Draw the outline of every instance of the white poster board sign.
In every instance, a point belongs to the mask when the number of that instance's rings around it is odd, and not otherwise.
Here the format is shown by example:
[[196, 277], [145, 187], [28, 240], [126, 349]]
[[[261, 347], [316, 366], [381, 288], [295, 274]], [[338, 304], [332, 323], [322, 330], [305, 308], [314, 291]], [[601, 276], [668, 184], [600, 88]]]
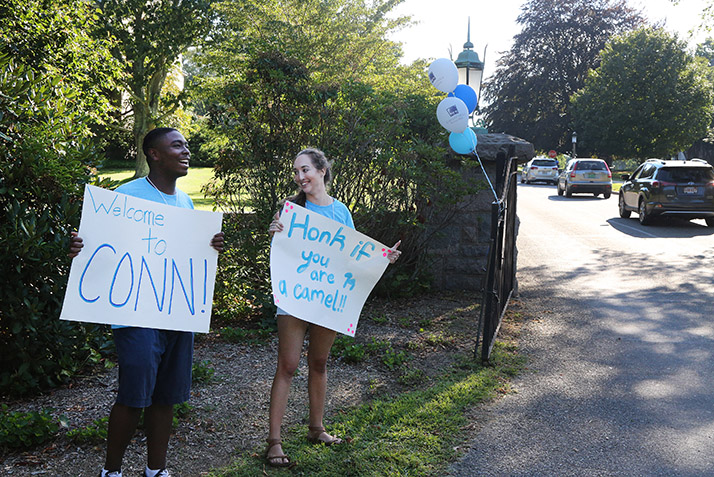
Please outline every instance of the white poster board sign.
[[354, 336], [362, 308], [369, 294], [389, 264], [387, 247], [365, 235], [335, 221], [290, 202], [285, 202], [280, 219], [284, 227], [283, 231], [274, 235], [271, 247], [270, 261], [272, 288], [275, 304], [289, 314], [301, 319], [350, 336]]
[[80, 226], [78, 233], [83, 240], [84, 248], [73, 260], [60, 319], [65, 320], [183, 331], [208, 332], [209, 328], [218, 252], [210, 246], [211, 238], [221, 230], [222, 214], [170, 206], [91, 186], [86, 186]]

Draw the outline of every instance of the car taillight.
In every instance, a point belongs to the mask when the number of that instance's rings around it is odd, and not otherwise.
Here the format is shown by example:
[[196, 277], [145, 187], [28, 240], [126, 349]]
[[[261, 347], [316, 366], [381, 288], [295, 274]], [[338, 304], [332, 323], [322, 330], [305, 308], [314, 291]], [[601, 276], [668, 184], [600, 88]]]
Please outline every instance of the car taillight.
[[651, 182], [651, 187], [654, 188], [660, 188], [660, 182], [655, 180]]
[[539, 169], [535, 166], [532, 166], [531, 169], [532, 170], [534, 170]]
[[608, 178], [612, 179], [612, 174], [606, 162], [605, 165], [608, 176]]
[[575, 171], [573, 171], [575, 170], [571, 171], [570, 176], [571, 178], [575, 178]]

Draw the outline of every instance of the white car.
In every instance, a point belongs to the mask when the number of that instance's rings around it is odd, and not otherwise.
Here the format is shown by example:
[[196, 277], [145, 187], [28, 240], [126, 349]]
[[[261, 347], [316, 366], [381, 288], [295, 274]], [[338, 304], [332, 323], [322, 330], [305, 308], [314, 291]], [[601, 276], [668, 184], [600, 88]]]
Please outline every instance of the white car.
[[521, 177], [521, 183], [529, 183], [538, 181], [542, 181], [557, 184], [558, 176], [558, 170], [559, 164], [557, 160], [543, 156], [537, 156], [529, 161], [526, 165], [523, 166]]

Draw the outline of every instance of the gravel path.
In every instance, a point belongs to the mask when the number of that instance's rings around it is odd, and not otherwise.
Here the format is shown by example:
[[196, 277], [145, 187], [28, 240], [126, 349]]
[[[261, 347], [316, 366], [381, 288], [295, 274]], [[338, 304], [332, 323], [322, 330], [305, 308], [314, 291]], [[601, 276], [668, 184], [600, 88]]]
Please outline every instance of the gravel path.
[[[196, 341], [195, 362], [207, 361], [216, 374], [208, 383], [194, 385], [189, 403], [193, 408], [179, 423], [170, 441], [169, 465], [172, 475], [178, 477], [194, 477], [206, 475], [210, 469], [228, 465], [237, 454], [262, 450], [267, 432], [269, 394], [277, 353], [277, 341], [274, 336], [265, 345], [249, 346], [203, 338]], [[425, 372], [424, 384], [453, 364], [456, 355], [470, 352], [477, 315], [474, 307], [479, 298], [477, 294], [439, 294], [417, 298], [370, 301], [363, 312], [355, 342], [365, 344], [377, 339], [397, 351], [406, 351], [414, 358], [408, 366]], [[64, 429], [58, 438], [44, 445], [23, 451], [0, 452], [0, 476], [96, 477], [104, 459], [104, 443], [78, 444], [67, 438]], [[48, 394], [25, 400], [8, 402], [11, 411], [28, 411], [52, 408], [54, 416], [66, 416], [70, 430], [88, 426], [95, 420], [107, 416], [116, 394], [117, 368], [109, 371], [86, 376]], [[333, 354], [328, 365], [330, 375], [326, 407], [326, 423], [329, 430], [330, 418], [337, 410], [359, 405], [369, 399], [411, 389], [397, 382], [398, 372], [387, 368], [376, 355], [356, 364], [348, 364]], [[307, 366], [304, 358], [294, 379], [284, 423], [285, 430], [297, 426], [295, 433], [307, 432]], [[127, 451], [122, 469], [126, 476], [141, 475], [145, 461], [145, 436], [138, 430]], [[443, 332], [454, 340], [428, 340], [430, 333], [437, 334]], [[418, 332], [425, 327], [429, 332]]]

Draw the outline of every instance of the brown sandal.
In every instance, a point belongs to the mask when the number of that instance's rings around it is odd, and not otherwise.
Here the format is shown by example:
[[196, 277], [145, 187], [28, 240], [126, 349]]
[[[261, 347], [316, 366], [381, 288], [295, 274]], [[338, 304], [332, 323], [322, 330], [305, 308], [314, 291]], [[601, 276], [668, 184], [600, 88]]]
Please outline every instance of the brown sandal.
[[[317, 444], [323, 444], [329, 446], [334, 444], [339, 445], [344, 441], [340, 438], [328, 435], [330, 438], [329, 440], [325, 440], [319, 439], [323, 432], [327, 434], [325, 428], [321, 426], [309, 426], [309, 431], [307, 439], [310, 443]], [[318, 434], [314, 437], [310, 434], [316, 434], [314, 433]]]
[[281, 439], [277, 438], [272, 439], [267, 439], [266, 441], [268, 445], [265, 452], [265, 457], [268, 464], [272, 467], [288, 467], [292, 465], [292, 463], [287, 455], [283, 454], [280, 455], [268, 456], [268, 452], [269, 452], [271, 448], [277, 445], [281, 445]]

